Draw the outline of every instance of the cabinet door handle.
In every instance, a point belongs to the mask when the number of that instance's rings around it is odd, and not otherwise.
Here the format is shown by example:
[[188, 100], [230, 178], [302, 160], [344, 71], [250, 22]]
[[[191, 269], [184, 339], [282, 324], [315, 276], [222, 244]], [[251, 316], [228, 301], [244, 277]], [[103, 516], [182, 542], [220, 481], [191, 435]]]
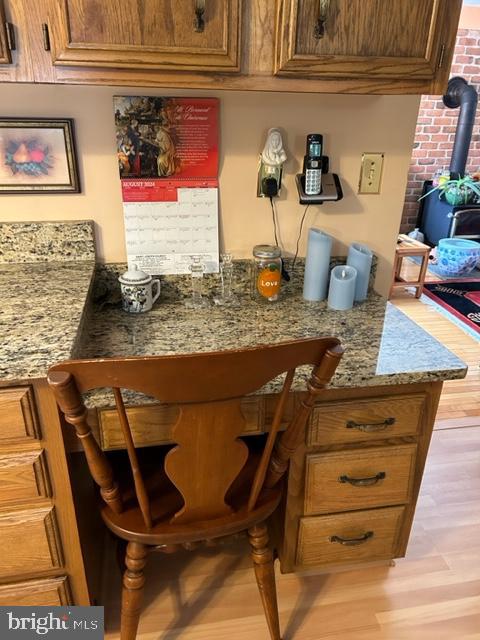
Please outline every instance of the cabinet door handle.
[[206, 0], [195, 0], [194, 3], [195, 18], [194, 19], [194, 28], [195, 32], [203, 32], [205, 28], [205, 21], [204, 17], [205, 11], [205, 6]]
[[318, 40], [323, 38], [325, 34], [325, 26], [327, 21], [328, 13], [330, 5], [330, 0], [318, 0], [319, 5], [318, 8], [318, 16], [317, 21], [314, 28], [314, 37]]
[[440, 52], [438, 60], [437, 68], [440, 69], [443, 65], [445, 55], [446, 47], [445, 43], [444, 42], [441, 46]]
[[359, 537], [353, 538], [346, 538], [334, 535], [329, 538], [331, 543], [337, 543], [341, 544], [345, 546], [357, 546], [366, 543], [370, 539], [374, 537], [374, 531], [368, 531], [363, 535]]
[[385, 430], [389, 426], [395, 425], [396, 418], [390, 417], [381, 422], [371, 423], [358, 423], [352, 420], [347, 421], [345, 426], [349, 429], [353, 428], [365, 432], [376, 432]]
[[48, 24], [43, 22], [42, 27], [43, 43], [45, 52], [46, 51], [50, 51], [50, 38]]
[[386, 478], [386, 473], [382, 471], [378, 473], [374, 476], [362, 478], [352, 478], [346, 475], [343, 475], [339, 477], [338, 481], [342, 483], [348, 483], [353, 486], [364, 487], [371, 486], [376, 484], [380, 481]]
[[16, 49], [16, 45], [15, 32], [13, 24], [7, 21], [6, 23], [5, 21], [5, 28], [7, 44], [7, 48], [11, 51], [15, 51]]

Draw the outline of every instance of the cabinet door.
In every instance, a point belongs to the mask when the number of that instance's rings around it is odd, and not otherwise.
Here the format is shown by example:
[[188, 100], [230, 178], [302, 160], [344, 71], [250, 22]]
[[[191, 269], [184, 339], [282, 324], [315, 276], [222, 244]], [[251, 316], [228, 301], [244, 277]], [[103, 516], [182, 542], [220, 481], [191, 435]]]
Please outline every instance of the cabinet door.
[[445, 20], [458, 20], [459, 0], [279, 0], [279, 14], [276, 45], [276, 73], [280, 75], [305, 75], [327, 77], [353, 77], [433, 79], [445, 56]]
[[60, 567], [63, 563], [57, 521], [52, 505], [30, 507], [5, 509], [0, 509], [0, 547], [2, 551], [0, 558], [0, 578], [20, 576], [24, 574], [37, 573]]
[[50, 607], [57, 606], [67, 606], [73, 602], [70, 591], [67, 577], [61, 576], [47, 579], [13, 583], [8, 583], [0, 586], [0, 606], [46, 606]]
[[12, 388], [0, 389], [0, 445], [4, 444], [11, 441], [28, 442], [40, 437], [38, 424], [34, 404], [33, 393], [31, 387], [10, 387]]
[[6, 25], [3, 2], [0, 0], [0, 64], [11, 64], [11, 57], [7, 39]]
[[[179, 70], [234, 71], [239, 70], [239, 43], [241, 0], [54, 0], [50, 23], [51, 46], [54, 64], [69, 65], [126, 68]], [[204, 12], [201, 20], [203, 26], [198, 27], [196, 9], [204, 7]]]

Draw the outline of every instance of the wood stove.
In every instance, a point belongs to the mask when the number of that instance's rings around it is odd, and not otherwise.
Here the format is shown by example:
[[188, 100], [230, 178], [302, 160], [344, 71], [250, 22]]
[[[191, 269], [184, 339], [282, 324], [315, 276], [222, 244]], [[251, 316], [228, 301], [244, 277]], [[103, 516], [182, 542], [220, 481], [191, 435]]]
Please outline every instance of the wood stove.
[[[480, 204], [471, 204], [453, 206], [433, 193], [420, 201], [420, 205], [417, 225], [424, 235], [426, 243], [432, 246], [436, 246], [440, 239], [450, 237], [466, 238], [480, 241]], [[476, 113], [478, 98], [475, 88], [464, 79], [460, 77], [454, 77], [449, 80], [447, 91], [442, 100], [447, 108], [460, 108], [457, 126], [449, 170], [452, 179], [464, 176]], [[432, 181], [425, 181], [422, 196], [432, 189]]]

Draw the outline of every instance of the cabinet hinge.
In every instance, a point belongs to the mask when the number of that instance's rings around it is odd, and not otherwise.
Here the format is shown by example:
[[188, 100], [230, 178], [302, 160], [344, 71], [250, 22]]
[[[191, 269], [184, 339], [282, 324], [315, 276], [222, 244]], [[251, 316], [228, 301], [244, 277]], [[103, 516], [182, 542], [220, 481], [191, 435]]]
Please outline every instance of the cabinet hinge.
[[444, 42], [441, 46], [438, 62], [437, 67], [438, 69], [442, 67], [443, 65], [445, 55], [446, 47], [445, 43]]
[[5, 31], [6, 35], [7, 47], [10, 51], [12, 51], [16, 50], [16, 47], [15, 32], [13, 24], [7, 21], [5, 23]]
[[50, 51], [50, 40], [48, 24], [47, 23], [43, 23], [42, 25], [43, 41], [45, 51]]

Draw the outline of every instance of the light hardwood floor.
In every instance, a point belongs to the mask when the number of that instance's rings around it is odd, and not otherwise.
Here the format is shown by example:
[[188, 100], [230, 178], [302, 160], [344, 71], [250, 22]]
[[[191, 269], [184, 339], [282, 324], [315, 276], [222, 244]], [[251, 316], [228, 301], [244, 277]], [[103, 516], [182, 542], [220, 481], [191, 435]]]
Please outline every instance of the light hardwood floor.
[[[462, 380], [445, 381], [438, 411], [436, 428], [449, 428], [473, 425], [480, 425], [480, 342], [476, 341], [437, 311], [432, 306], [415, 299], [411, 291], [397, 291], [390, 301], [396, 306], [465, 362], [469, 368], [466, 378]], [[418, 266], [408, 260], [404, 260], [404, 268], [401, 274], [409, 276]], [[427, 280], [438, 280], [438, 276], [427, 272]]]
[[[279, 575], [277, 566], [279, 605], [284, 640], [480, 640], [480, 428], [458, 428], [434, 433], [407, 558], [396, 561], [395, 567], [384, 566], [326, 575]], [[240, 542], [219, 552], [192, 552], [168, 556], [153, 554], [147, 566], [147, 589], [138, 640], [269, 640], [246, 545]], [[104, 605], [108, 624], [107, 640], [118, 640], [120, 573], [110, 553], [107, 563]]]

